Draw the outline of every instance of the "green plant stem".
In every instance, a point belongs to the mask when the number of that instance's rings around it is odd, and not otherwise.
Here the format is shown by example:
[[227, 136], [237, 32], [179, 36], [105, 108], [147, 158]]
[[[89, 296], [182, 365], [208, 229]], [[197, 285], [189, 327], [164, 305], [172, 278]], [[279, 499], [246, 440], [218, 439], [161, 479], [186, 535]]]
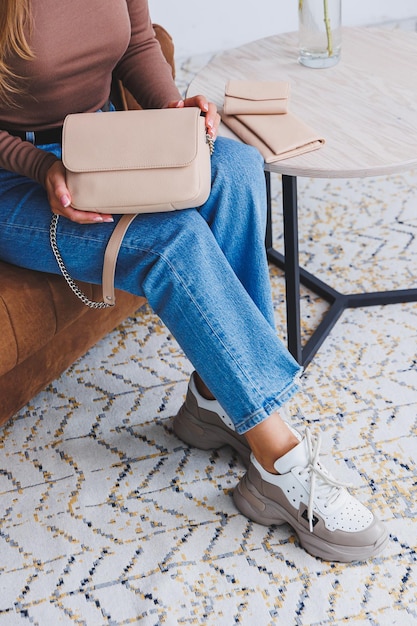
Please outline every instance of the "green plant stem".
[[[328, 4], [328, 0], [323, 0], [324, 5], [324, 21], [326, 30], [327, 42], [327, 46], [328, 56], [331, 56], [333, 53], [333, 40], [330, 20], [329, 15]], [[303, 0], [298, 0], [298, 10], [301, 12], [303, 8]]]
[[324, 0], [324, 19], [326, 30], [327, 39], [327, 43], [328, 57], [332, 56], [333, 52], [333, 40], [330, 21], [328, 7], [328, 0]]

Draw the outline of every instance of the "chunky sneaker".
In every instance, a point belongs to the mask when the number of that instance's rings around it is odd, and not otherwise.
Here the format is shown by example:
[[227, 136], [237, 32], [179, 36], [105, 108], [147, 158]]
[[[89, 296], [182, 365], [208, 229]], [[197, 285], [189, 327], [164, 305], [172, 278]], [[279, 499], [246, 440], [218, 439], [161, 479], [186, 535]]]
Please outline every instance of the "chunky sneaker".
[[274, 463], [277, 475], [266, 472], [253, 456], [248, 470], [235, 489], [233, 495], [235, 504], [241, 513], [257, 523], [268, 525], [289, 523], [295, 531], [303, 548], [312, 555], [330, 561], [350, 562], [364, 560], [381, 552], [388, 541], [388, 534], [382, 523], [364, 506], [348, 492], [346, 488], [332, 476], [319, 462], [320, 438], [314, 438], [307, 429], [303, 439], [296, 433], [300, 441], [298, 445]]
[[251, 451], [245, 437], [236, 432], [233, 423], [221, 407], [217, 400], [207, 400], [197, 390], [193, 374], [190, 380], [185, 401], [174, 419], [173, 428], [177, 437], [189, 445], [205, 450], [220, 448], [227, 445], [232, 446], [239, 454], [247, 468], [249, 464]]

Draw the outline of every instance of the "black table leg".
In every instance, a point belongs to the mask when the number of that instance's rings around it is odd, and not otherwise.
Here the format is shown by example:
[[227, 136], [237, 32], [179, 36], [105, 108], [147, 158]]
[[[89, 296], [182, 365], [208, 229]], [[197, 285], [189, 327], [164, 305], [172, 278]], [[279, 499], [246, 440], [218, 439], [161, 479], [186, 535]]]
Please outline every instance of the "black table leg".
[[[343, 294], [333, 288], [299, 266], [298, 231], [297, 177], [282, 175], [284, 255], [275, 250], [273, 246], [271, 185], [270, 172], [266, 171], [267, 205], [268, 214], [266, 236], [266, 246], [268, 257], [271, 262], [285, 271], [288, 348], [297, 361], [305, 367], [307, 366], [345, 309], [386, 304], [417, 301], [417, 288], [412, 289], [348, 294]], [[300, 285], [301, 283], [314, 293], [329, 303], [329, 309], [303, 348], [301, 340]]]
[[[346, 307], [348, 298], [299, 266], [298, 226], [297, 177], [282, 175], [283, 224], [284, 242], [284, 255], [275, 250], [273, 246], [270, 172], [265, 172], [267, 188], [268, 213], [266, 241], [267, 253], [270, 261], [285, 271], [287, 329], [287, 342], [289, 351], [300, 364], [306, 367], [313, 357]], [[329, 303], [330, 308], [303, 348], [301, 337], [300, 284], [304, 285]]]

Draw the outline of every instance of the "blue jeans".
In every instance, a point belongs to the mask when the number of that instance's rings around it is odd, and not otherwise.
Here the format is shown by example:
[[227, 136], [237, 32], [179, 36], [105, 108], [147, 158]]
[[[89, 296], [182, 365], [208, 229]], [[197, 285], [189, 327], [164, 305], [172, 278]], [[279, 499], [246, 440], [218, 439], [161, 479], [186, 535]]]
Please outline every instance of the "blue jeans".
[[[255, 149], [224, 138], [218, 138], [212, 160], [212, 190], [209, 199], [201, 208], [182, 211], [139, 215], [128, 229], [119, 253], [115, 283], [117, 288], [145, 297], [175, 338], [192, 364], [233, 421], [238, 432], [243, 433], [265, 419], [291, 397], [296, 390], [300, 367], [277, 337], [274, 324], [269, 275], [264, 243], [266, 215], [265, 185], [262, 159]], [[13, 264], [45, 272], [60, 273], [49, 244], [50, 209], [44, 189], [36, 183], [19, 175], [0, 169], [0, 259]], [[100, 284], [104, 251], [115, 224], [82, 225], [60, 218], [57, 235], [58, 245], [69, 272], [74, 279]], [[60, 145], [41, 146], [59, 156]]]

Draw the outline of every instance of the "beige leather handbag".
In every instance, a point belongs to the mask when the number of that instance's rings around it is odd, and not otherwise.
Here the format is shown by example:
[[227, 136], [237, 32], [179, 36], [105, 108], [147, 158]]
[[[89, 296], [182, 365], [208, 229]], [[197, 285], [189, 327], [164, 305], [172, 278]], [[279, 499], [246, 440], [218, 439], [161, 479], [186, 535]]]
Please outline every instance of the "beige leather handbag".
[[104, 213], [125, 214], [115, 228], [106, 250], [103, 268], [103, 302], [90, 301], [80, 290], [68, 274], [57, 244], [57, 230], [58, 216], [54, 215], [51, 222], [50, 238], [52, 249], [61, 271], [73, 291], [88, 307], [101, 308], [114, 305], [114, 274], [118, 252], [126, 230], [137, 214], [185, 209], [201, 206], [210, 195], [211, 179], [210, 157], [214, 143], [206, 133], [204, 116], [197, 107], [177, 109], [140, 110], [74, 114], [65, 119], [63, 130], [62, 159], [66, 169], [67, 185], [71, 195], [73, 207], [80, 210]]

